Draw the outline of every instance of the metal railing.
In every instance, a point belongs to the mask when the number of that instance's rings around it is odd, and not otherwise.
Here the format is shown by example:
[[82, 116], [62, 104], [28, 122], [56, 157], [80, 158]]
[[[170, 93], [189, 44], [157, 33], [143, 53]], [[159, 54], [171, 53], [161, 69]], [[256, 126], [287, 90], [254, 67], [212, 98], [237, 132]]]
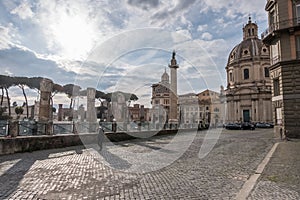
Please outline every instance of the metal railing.
[[0, 120], [0, 136], [7, 136], [8, 134], [8, 125], [9, 125], [8, 121], [4, 120]]
[[[55, 122], [52, 124], [47, 123], [43, 123], [31, 120], [26, 120], [17, 122], [18, 130], [17, 136], [26, 136], [45, 135], [49, 134], [49, 128], [54, 135], [65, 134], [88, 133], [97, 131], [100, 123], [92, 123], [82, 122], [78, 123], [70, 122], [61, 122], [57, 123]], [[106, 132], [128, 132], [161, 130], [177, 129], [177, 127], [172, 127], [168, 124], [162, 123], [121, 123], [109, 122], [105, 122], [100, 124]], [[9, 132], [10, 122], [3, 119], [0, 123], [0, 137], [5, 137], [10, 135]], [[181, 125], [180, 128], [192, 128], [189, 126], [185, 126]], [[192, 127], [198, 127], [194, 123]], [[92, 131], [90, 130], [92, 126]]]
[[67, 134], [74, 133], [74, 124], [72, 123], [54, 123], [53, 126], [53, 134]]
[[278, 22], [274, 22], [270, 24], [268, 28], [261, 34], [261, 38], [263, 39], [267, 37], [267, 36], [275, 31], [283, 29], [294, 28], [292, 27], [300, 26], [300, 18], [292, 18], [294, 19], [283, 20]]
[[45, 135], [47, 130], [47, 123], [41, 123], [36, 121], [32, 121], [31, 120], [27, 121], [19, 121], [18, 124], [18, 135], [20, 136], [37, 135]]

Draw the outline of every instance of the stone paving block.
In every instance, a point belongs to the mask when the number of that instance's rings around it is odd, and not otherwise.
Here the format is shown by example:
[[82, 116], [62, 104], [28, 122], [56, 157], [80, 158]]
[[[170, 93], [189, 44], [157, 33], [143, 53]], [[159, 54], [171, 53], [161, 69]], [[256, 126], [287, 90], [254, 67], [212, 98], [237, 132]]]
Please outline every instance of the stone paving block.
[[[205, 132], [199, 132], [185, 152], [177, 159], [162, 168], [153, 171], [141, 172], [127, 171], [132, 167], [144, 162], [148, 163], [146, 167], [155, 169], [156, 165], [151, 163], [151, 157], [144, 157], [146, 152], [155, 153], [160, 150], [164, 150], [165, 155], [174, 155], [174, 149], [165, 148], [174, 138], [174, 136], [157, 136], [144, 140], [140, 139], [105, 145], [103, 151], [99, 152], [93, 146], [80, 149], [82, 153], [77, 153], [79, 147], [39, 151], [28, 153], [0, 156], [0, 187], [5, 189], [0, 191], [0, 199], [11, 198], [42, 199], [233, 199], [245, 181], [255, 170], [272, 146], [274, 142], [272, 130], [262, 131], [229, 131], [225, 130], [210, 153], [202, 159], [198, 158], [198, 153], [204, 141]], [[186, 142], [187, 137], [182, 134], [176, 144], [181, 149], [180, 144]], [[161, 157], [163, 163], [169, 157]], [[130, 154], [136, 156], [131, 158]]]

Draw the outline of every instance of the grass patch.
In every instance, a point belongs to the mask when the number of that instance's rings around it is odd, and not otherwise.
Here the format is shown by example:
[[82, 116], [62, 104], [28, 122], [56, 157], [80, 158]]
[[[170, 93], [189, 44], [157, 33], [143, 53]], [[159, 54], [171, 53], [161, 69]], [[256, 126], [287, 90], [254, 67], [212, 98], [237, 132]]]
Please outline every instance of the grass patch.
[[272, 176], [268, 176], [267, 179], [272, 182], [278, 182], [279, 180], [279, 178], [275, 175], [270, 175]]

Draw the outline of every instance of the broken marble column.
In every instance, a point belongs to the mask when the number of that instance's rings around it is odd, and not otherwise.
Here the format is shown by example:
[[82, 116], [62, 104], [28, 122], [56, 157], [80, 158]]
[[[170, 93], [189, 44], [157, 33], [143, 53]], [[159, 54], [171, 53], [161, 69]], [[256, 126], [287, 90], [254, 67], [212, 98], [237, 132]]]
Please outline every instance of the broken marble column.
[[97, 124], [97, 120], [95, 104], [95, 100], [96, 90], [93, 88], [87, 88], [87, 108], [86, 119], [88, 124], [89, 130], [89, 132], [96, 132]]
[[39, 133], [44, 133], [48, 135], [50, 135], [53, 133], [53, 129], [52, 112], [52, 108], [50, 103], [51, 93], [53, 88], [53, 84], [52, 80], [45, 78], [41, 81], [40, 86], [40, 96], [39, 113], [39, 117], [38, 122], [43, 125], [41, 126], [39, 126]]

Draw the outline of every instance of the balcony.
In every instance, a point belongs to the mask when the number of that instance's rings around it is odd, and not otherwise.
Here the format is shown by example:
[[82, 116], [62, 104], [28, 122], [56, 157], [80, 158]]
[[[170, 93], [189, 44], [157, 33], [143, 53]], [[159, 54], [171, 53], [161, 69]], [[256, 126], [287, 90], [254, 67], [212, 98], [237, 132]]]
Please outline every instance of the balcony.
[[262, 40], [268, 40], [268, 39], [271, 35], [272, 37], [274, 33], [280, 30], [289, 29], [293, 30], [296, 27], [300, 27], [300, 18], [298, 17], [299, 18], [295, 18], [272, 23], [261, 35]]

